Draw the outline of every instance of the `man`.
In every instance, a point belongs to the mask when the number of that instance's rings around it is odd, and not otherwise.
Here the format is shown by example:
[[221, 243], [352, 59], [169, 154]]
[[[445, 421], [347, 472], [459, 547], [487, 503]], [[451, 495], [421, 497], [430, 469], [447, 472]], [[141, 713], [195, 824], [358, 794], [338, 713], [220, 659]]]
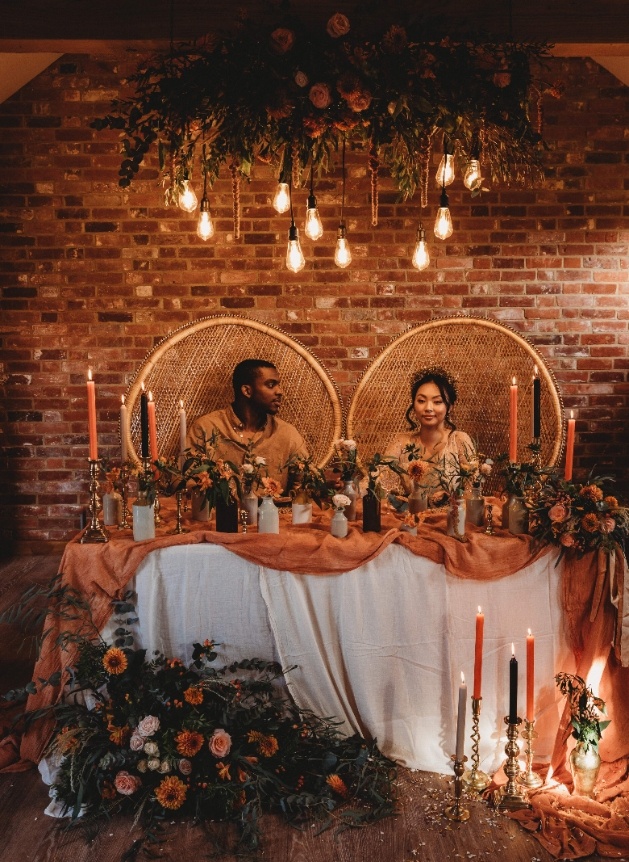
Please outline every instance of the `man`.
[[216, 429], [221, 436], [215, 452], [217, 456], [241, 466], [245, 454], [252, 443], [252, 454], [265, 458], [269, 476], [275, 479], [286, 489], [287, 483], [287, 471], [281, 469], [293, 455], [307, 457], [307, 447], [302, 437], [293, 425], [277, 417], [283, 395], [277, 369], [271, 362], [258, 359], [245, 359], [235, 366], [232, 377], [234, 400], [230, 407], [205, 414], [191, 424], [187, 437], [187, 446], [193, 451], [204, 448], [204, 444]]

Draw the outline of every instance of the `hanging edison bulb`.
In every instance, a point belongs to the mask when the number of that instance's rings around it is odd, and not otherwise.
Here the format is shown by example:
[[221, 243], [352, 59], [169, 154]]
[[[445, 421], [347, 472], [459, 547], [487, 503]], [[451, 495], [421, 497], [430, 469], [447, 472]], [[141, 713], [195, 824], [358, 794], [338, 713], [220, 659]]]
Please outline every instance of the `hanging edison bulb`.
[[305, 225], [305, 233], [310, 239], [316, 241], [323, 235], [323, 226], [319, 215], [315, 196], [312, 193], [308, 196]]
[[435, 223], [434, 230], [435, 236], [440, 239], [444, 240], [451, 236], [453, 232], [453, 228], [448, 197], [444, 187], [442, 189], [440, 204]]
[[287, 212], [290, 206], [290, 200], [289, 187], [288, 183], [282, 182], [278, 182], [277, 190], [273, 199], [273, 208], [280, 214]]
[[442, 187], [444, 187], [452, 183], [454, 179], [454, 154], [447, 152], [445, 141], [444, 144], [444, 152], [435, 176], [437, 184]]
[[346, 234], [346, 227], [344, 223], [341, 223], [338, 228], [337, 235], [337, 240], [334, 257], [334, 261], [337, 266], [341, 268], [345, 268], [350, 265], [352, 258], [351, 252]]
[[210, 211], [208, 198], [204, 196], [201, 201], [200, 206], [199, 218], [197, 224], [197, 234], [201, 240], [206, 241], [214, 236], [215, 229]]
[[178, 206], [184, 211], [190, 213], [194, 212], [198, 204], [198, 199], [188, 179], [184, 179], [182, 182], [182, 188], [179, 193], [178, 198]]
[[425, 232], [421, 220], [417, 232], [417, 237], [412, 259], [413, 266], [420, 271], [426, 269], [430, 262], [430, 258], [425, 238]]
[[464, 179], [464, 184], [469, 190], [473, 191], [480, 187], [482, 183], [482, 179], [480, 163], [477, 158], [470, 158], [467, 164]]
[[289, 229], [289, 234], [286, 258], [286, 265], [288, 270], [294, 273], [300, 272], [305, 267], [305, 259], [300, 244], [298, 230], [293, 222]]

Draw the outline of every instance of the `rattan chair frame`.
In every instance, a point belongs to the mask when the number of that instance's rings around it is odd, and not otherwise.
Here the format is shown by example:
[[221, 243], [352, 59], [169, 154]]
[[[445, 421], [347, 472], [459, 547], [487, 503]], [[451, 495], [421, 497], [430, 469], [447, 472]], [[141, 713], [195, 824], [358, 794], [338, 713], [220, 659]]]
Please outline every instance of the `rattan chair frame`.
[[[469, 433], [481, 451], [492, 457], [509, 452], [509, 391], [513, 375], [517, 378], [519, 388], [518, 423], [518, 460], [530, 460], [531, 452], [528, 447], [532, 439], [532, 376], [536, 365], [541, 381], [541, 458], [544, 465], [554, 465], [562, 454], [565, 430], [563, 402], [554, 375], [534, 345], [509, 325], [469, 314], [432, 319], [393, 338], [363, 373], [352, 394], [346, 418], [348, 436], [357, 440], [362, 465], [366, 464], [376, 451], [383, 453], [388, 443], [396, 434], [409, 430], [404, 416], [410, 402], [410, 387], [413, 374], [421, 368], [437, 365], [445, 368], [457, 379], [458, 399], [451, 416], [458, 428]], [[496, 478], [487, 485], [497, 486]]]
[[337, 386], [322, 364], [307, 347], [275, 326], [242, 316], [232, 315], [212, 315], [183, 326], [168, 334], [144, 358], [127, 390], [128, 426], [119, 430], [125, 435], [130, 459], [137, 460], [140, 447], [140, 397], [143, 382], [155, 399], [160, 457], [176, 456], [179, 450], [179, 402], [183, 400], [189, 425], [198, 416], [229, 405], [233, 400], [231, 377], [234, 365], [246, 358], [259, 358], [271, 361], [278, 367], [283, 391], [281, 417], [296, 426], [304, 438], [314, 462], [320, 466], [328, 462], [333, 453], [333, 442], [342, 435], [343, 407]]

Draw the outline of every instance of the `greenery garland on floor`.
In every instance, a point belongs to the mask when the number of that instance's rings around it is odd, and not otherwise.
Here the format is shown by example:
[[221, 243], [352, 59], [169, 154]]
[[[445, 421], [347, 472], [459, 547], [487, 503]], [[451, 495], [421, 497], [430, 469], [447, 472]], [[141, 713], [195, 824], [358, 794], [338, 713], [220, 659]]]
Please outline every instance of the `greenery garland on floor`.
[[[177, 813], [199, 820], [227, 820], [238, 824], [240, 847], [255, 851], [259, 842], [259, 820], [262, 812], [281, 812], [291, 823], [318, 820], [323, 830], [333, 824], [352, 828], [395, 813], [395, 765], [378, 751], [376, 744], [358, 736], [344, 737], [333, 720], [298, 711], [281, 684], [282, 672], [278, 665], [253, 658], [217, 668], [214, 642], [195, 643], [191, 665], [157, 654], [149, 661], [143, 649], [135, 649], [125, 624], [133, 622], [134, 607], [127, 601], [115, 604], [124, 617], [111, 645], [83, 628], [83, 634], [71, 636], [79, 655], [69, 671], [72, 693], [53, 707], [57, 727], [47, 754], [59, 767], [53, 785], [53, 796], [74, 821], [132, 811], [145, 827], [144, 838], [134, 844], [134, 855], [147, 840], [159, 840], [160, 825]], [[70, 588], [54, 587], [53, 614], [88, 613], [88, 608]], [[17, 699], [19, 692], [10, 692], [7, 699]]]

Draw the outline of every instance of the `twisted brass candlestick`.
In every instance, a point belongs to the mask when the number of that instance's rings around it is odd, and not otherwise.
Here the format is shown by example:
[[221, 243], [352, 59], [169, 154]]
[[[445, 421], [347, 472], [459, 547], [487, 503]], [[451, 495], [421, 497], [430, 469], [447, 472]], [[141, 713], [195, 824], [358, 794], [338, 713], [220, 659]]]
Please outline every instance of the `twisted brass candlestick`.
[[189, 531], [182, 526], [182, 500], [184, 492], [181, 490], [176, 492], [176, 524], [175, 528], [168, 532], [171, 534], [181, 534]]
[[243, 508], [239, 512], [239, 519], [242, 526], [242, 533], [245, 534], [247, 533], [248, 519], [248, 514], [247, 510]]
[[487, 788], [491, 780], [487, 774], [479, 769], [479, 745], [480, 739], [479, 722], [482, 698], [472, 698], [473, 728], [471, 736], [472, 742], [472, 759], [471, 757], [472, 768], [465, 771], [462, 779], [467, 788], [477, 793], [480, 793]]
[[131, 527], [131, 524], [129, 520], [129, 511], [127, 503], [128, 497], [128, 484], [129, 472], [127, 467], [124, 463], [121, 467], [120, 477], [121, 481], [122, 511], [122, 518], [120, 524], [118, 525], [118, 529], [126, 529]]
[[455, 777], [454, 780], [454, 801], [453, 805], [447, 807], [444, 812], [445, 815], [448, 819], [461, 822], [469, 819], [470, 815], [469, 810], [461, 806], [462, 786], [462, 778], [465, 768], [465, 763], [467, 760], [467, 756], [463, 756], [462, 760], [457, 760], [456, 755], [452, 755], [453, 767]]
[[507, 760], [503, 767], [508, 783], [494, 792], [494, 803], [496, 807], [514, 810], [528, 806], [518, 786], [517, 779], [520, 771], [518, 761], [520, 751], [517, 741], [519, 734], [519, 727], [522, 721], [519, 717], [511, 724], [509, 716], [505, 716], [504, 721], [507, 726], [507, 742], [505, 749]]
[[98, 481], [97, 477], [100, 463], [100, 459], [88, 459], [90, 474], [90, 482], [89, 486], [90, 498], [89, 513], [90, 511], [90, 521], [86, 528], [84, 533], [80, 539], [80, 543], [105, 543], [109, 541], [109, 533], [98, 520], [99, 503], [97, 494], [98, 486]]
[[525, 748], [526, 766], [526, 770], [520, 773], [517, 779], [518, 783], [529, 789], [536, 789], [542, 786], [544, 782], [540, 775], [533, 771], [532, 767], [533, 755], [533, 740], [539, 735], [534, 731], [535, 721], [524, 720], [524, 729], [520, 734], [526, 742]]
[[488, 504], [485, 509], [486, 517], [486, 526], [485, 533], [488, 535], [494, 535], [493, 516], [493, 504]]

